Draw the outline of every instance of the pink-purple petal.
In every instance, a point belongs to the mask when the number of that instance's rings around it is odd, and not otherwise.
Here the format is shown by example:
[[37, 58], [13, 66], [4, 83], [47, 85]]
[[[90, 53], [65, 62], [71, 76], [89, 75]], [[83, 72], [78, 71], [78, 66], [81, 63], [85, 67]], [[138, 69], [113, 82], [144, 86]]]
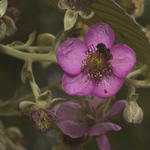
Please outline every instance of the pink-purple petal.
[[88, 133], [89, 133], [90, 136], [98, 136], [104, 134], [109, 131], [117, 131], [121, 130], [121, 127], [116, 124], [109, 122], [101, 122], [103, 123], [98, 123], [91, 128]]
[[111, 53], [113, 57], [113, 58], [110, 62], [112, 65], [114, 74], [118, 77], [120, 78], [124, 78], [126, 77], [128, 73], [130, 73], [134, 66], [136, 62], [136, 55], [135, 53], [128, 45], [124, 44], [118, 44], [114, 45], [111, 49]]
[[109, 140], [105, 134], [104, 135], [98, 136], [96, 139], [96, 140], [99, 150], [110, 150], [111, 149]]
[[71, 39], [66, 41], [59, 46], [57, 53], [57, 59], [58, 63], [62, 68], [64, 71], [70, 74], [75, 75], [81, 72], [82, 61], [85, 57], [85, 51], [87, 51], [87, 49], [85, 45], [81, 40], [74, 38]]
[[112, 76], [104, 77], [100, 83], [99, 84], [95, 84], [95, 87], [93, 91], [92, 92], [93, 95], [103, 98], [105, 98], [113, 96], [119, 91], [123, 84], [124, 80], [124, 79], [116, 77], [115, 75], [110, 75]]
[[92, 81], [88, 79], [89, 78], [85, 75], [81, 73], [79, 75], [75, 76], [71, 76], [67, 74], [64, 74], [63, 77], [62, 81], [62, 85], [66, 93], [68, 93], [70, 95], [76, 95], [85, 96], [90, 94], [93, 89], [94, 86], [93, 85]]
[[67, 102], [66, 102], [62, 104], [61, 104], [57, 110], [56, 114], [56, 118], [58, 121], [62, 121], [69, 120], [78, 121], [79, 119], [78, 120], [79, 116], [78, 118], [78, 113], [77, 109], [80, 107], [79, 103], [78, 103], [74, 101], [69, 101]]
[[100, 43], [106, 44], [105, 45], [106, 47], [110, 49], [112, 46], [115, 40], [115, 36], [114, 32], [110, 26], [108, 24], [104, 23], [98, 23], [90, 27], [85, 36], [85, 42], [88, 48], [89, 47], [93, 45], [95, 47]]
[[122, 100], [115, 102], [112, 106], [111, 110], [108, 111], [104, 117], [106, 119], [107, 119], [118, 114], [119, 113], [124, 109], [126, 105], [126, 101], [125, 100]]
[[75, 122], [71, 120], [66, 120], [68, 121], [62, 121], [57, 123], [58, 126], [64, 134], [70, 136], [72, 138], [79, 138], [83, 136], [88, 130], [88, 126], [85, 124], [79, 122]]

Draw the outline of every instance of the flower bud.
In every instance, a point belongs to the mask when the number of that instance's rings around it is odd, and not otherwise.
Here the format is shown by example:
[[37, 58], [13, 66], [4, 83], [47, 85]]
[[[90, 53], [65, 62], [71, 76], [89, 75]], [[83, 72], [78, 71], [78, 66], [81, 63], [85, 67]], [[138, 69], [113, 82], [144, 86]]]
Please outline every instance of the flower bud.
[[56, 37], [53, 35], [49, 33], [41, 33], [43, 34], [39, 34], [37, 38], [37, 45], [40, 46], [52, 46], [54, 44]]
[[143, 118], [143, 112], [141, 108], [137, 103], [136, 101], [130, 101], [127, 105], [125, 109], [124, 108], [123, 116], [126, 121], [133, 124], [140, 124], [142, 122]]

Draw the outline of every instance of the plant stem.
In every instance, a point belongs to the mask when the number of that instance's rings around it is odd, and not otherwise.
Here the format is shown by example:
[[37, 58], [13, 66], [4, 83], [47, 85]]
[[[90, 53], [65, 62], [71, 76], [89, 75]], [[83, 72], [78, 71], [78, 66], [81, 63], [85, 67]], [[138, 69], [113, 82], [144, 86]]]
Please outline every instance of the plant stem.
[[47, 53], [51, 51], [52, 50], [52, 46], [26, 46], [28, 47], [20, 46], [12, 46], [12, 48], [13, 48], [20, 51], [23, 50], [25, 50], [31, 53], [37, 53], [35, 52], [42, 53]]
[[131, 79], [127, 79], [125, 80], [134, 86], [134, 87], [139, 88], [143, 87], [144, 88], [150, 88], [150, 81], [146, 80], [139, 80]]
[[145, 70], [146, 72], [146, 70], [148, 67], [146, 64], [144, 65], [140, 68], [134, 71], [129, 74], [128, 74], [127, 78], [130, 78], [135, 77], [140, 74], [142, 74]]
[[31, 80], [29, 77], [29, 82], [31, 87], [36, 101], [37, 101], [41, 93], [41, 91], [36, 82], [33, 74], [32, 67], [32, 62], [33, 61], [29, 60], [25, 63], [27, 63], [27, 68], [28, 70], [31, 74]]
[[22, 60], [27, 61], [29, 60], [27, 59], [31, 59], [33, 61], [51, 61], [56, 62], [56, 56], [54, 52], [51, 52], [46, 54], [42, 54], [28, 53], [19, 51], [11, 47], [0, 44], [0, 52], [2, 52], [9, 55]]

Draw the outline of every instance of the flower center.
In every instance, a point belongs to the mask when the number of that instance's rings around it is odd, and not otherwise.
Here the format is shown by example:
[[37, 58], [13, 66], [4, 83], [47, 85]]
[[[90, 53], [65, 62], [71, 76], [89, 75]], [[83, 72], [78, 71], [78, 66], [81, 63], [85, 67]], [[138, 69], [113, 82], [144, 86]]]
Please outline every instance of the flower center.
[[93, 80], [97, 83], [99, 83], [102, 79], [104, 76], [108, 76], [112, 74], [113, 72], [112, 67], [109, 61], [111, 58], [112, 60], [112, 56], [109, 49], [107, 49], [105, 45], [102, 43], [101, 43], [97, 45], [97, 49], [90, 48], [88, 51], [87, 57], [88, 58], [84, 59], [83, 63], [82, 70], [83, 73], [88, 75], [89, 78]]
[[36, 110], [34, 110], [31, 114], [31, 119], [32, 119], [34, 123], [36, 128], [41, 131], [44, 132], [48, 130], [51, 125], [51, 120], [52, 118], [49, 113], [48, 110], [40, 109]]
[[69, 5], [71, 9], [78, 10], [87, 10], [91, 5], [93, 1], [94, 0], [67, 0], [68, 4]]

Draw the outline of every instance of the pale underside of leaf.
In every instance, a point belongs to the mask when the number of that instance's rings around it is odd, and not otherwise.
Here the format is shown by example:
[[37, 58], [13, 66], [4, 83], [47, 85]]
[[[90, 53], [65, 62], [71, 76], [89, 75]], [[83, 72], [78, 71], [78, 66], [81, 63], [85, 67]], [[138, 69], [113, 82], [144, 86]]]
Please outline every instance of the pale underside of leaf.
[[0, 0], [0, 17], [2, 17], [5, 13], [7, 8], [8, 2], [7, 0]]
[[[130, 46], [136, 53], [138, 62], [143, 63], [150, 63], [150, 44], [145, 34], [141, 29], [140, 25], [136, 23], [136, 21], [130, 16], [116, 3], [112, 0], [95, 0], [92, 6], [92, 9], [95, 13], [94, 17], [88, 20], [86, 20], [86, 23], [89, 25], [95, 24], [99, 22], [103, 22], [107, 23], [112, 27], [115, 32], [116, 42], [119, 43], [124, 43]], [[53, 7], [58, 8], [57, 5], [58, 1], [56, 0], [46, 0], [44, 1], [48, 1]]]
[[66, 12], [64, 18], [64, 29], [65, 31], [69, 30], [75, 25], [78, 15], [78, 13], [76, 11], [70, 9], [66, 10]]

